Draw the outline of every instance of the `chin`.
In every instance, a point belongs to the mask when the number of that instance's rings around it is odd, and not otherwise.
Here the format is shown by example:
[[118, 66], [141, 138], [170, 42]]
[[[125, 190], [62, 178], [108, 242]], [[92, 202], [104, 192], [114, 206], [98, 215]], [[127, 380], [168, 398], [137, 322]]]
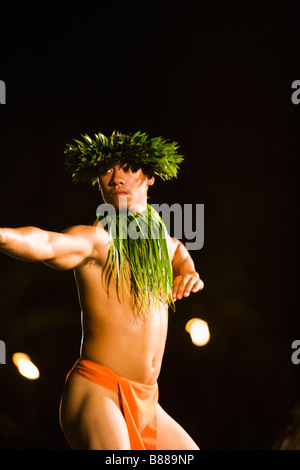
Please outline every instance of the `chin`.
[[107, 200], [106, 203], [109, 204], [110, 204], [117, 209], [124, 208], [130, 208], [130, 204], [127, 200], [126, 203], [126, 204], [119, 204], [122, 202], [118, 199], [113, 198], [112, 200]]

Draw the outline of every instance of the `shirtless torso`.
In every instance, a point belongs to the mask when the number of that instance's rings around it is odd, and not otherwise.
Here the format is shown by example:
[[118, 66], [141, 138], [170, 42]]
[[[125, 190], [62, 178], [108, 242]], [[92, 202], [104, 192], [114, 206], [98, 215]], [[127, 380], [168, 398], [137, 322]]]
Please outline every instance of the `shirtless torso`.
[[159, 309], [152, 311], [149, 319], [144, 322], [135, 318], [127, 292], [123, 290], [120, 303], [113, 281], [109, 287], [109, 296], [101, 281], [101, 274], [102, 268], [95, 262], [89, 262], [75, 270], [75, 275], [79, 293], [82, 312], [83, 338], [81, 353], [82, 357], [104, 364], [120, 376], [126, 377], [131, 380], [147, 384], [152, 384], [156, 382], [159, 374], [166, 340], [168, 319], [168, 313], [165, 305], [161, 305]]
[[[168, 322], [168, 308], [161, 304], [160, 308], [151, 312], [149, 319], [143, 322], [135, 317], [127, 291], [120, 289], [120, 301], [113, 282], [109, 285], [109, 296], [102, 280], [102, 271], [109, 249], [109, 241], [107, 233], [101, 233], [102, 237], [98, 237], [102, 246], [100, 259], [89, 259], [74, 270], [82, 312], [82, 326], [83, 332], [81, 350], [81, 357], [106, 366], [118, 375], [140, 383], [153, 384], [157, 381], [160, 372], [167, 334]], [[128, 437], [116, 394], [76, 374], [71, 374], [65, 387], [61, 407], [61, 424], [67, 439], [73, 448], [101, 448], [130, 449]], [[181, 449], [195, 445], [188, 436], [159, 406], [158, 422], [164, 423], [170, 421], [181, 437], [176, 443], [169, 433], [170, 442], [161, 446], [170, 448], [176, 446]], [[173, 239], [170, 245], [170, 255], [173, 260], [177, 242]], [[91, 427], [90, 416], [100, 416]], [[161, 430], [161, 436], [165, 435], [162, 424], [157, 428]], [[114, 423], [114, 429], [110, 428], [110, 423]], [[76, 425], [79, 419], [82, 424]]]
[[[119, 376], [141, 383], [150, 385], [155, 384], [159, 375], [166, 341], [168, 322], [168, 313], [167, 306], [163, 305], [149, 313], [149, 318], [144, 322], [137, 321], [128, 294], [123, 289], [119, 301], [113, 282], [109, 287], [109, 296], [102, 282], [102, 272], [109, 250], [109, 235], [101, 226], [74, 226], [62, 233], [49, 232], [33, 227], [25, 227], [14, 229], [0, 229], [0, 251], [21, 260], [40, 261], [56, 269], [73, 269], [75, 276], [82, 313], [83, 338], [80, 352], [81, 357], [106, 366]], [[72, 449], [130, 449], [129, 439], [125, 422], [120, 407], [117, 394], [77, 374], [70, 374], [64, 389], [60, 410], [60, 420], [63, 431]], [[186, 297], [192, 292], [197, 292], [203, 288], [203, 283], [196, 272], [192, 259], [182, 243], [175, 239], [171, 239], [169, 246], [173, 270], [173, 296], [174, 300]], [[158, 440], [161, 449], [196, 450], [197, 446], [187, 433], [158, 405], [157, 410], [157, 426]]]

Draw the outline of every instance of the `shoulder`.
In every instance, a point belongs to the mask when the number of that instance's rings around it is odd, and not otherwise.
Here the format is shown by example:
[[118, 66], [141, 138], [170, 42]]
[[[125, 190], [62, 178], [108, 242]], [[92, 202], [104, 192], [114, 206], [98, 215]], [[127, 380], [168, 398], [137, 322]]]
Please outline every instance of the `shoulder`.
[[109, 244], [109, 235], [100, 224], [95, 225], [78, 225], [72, 226], [64, 230], [63, 233], [69, 236], [74, 238], [79, 239], [89, 244], [93, 247], [93, 251], [97, 252], [98, 250], [103, 248]]
[[67, 228], [62, 232], [65, 234], [76, 236], [92, 237], [99, 236], [103, 237], [108, 234], [107, 233], [101, 225], [102, 224], [94, 224], [92, 225], [75, 225]]

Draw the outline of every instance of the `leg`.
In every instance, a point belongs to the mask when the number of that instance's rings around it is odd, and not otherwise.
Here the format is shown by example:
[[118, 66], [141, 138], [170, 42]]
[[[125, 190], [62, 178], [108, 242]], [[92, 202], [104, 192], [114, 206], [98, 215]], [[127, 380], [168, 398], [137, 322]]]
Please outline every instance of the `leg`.
[[172, 418], [166, 413], [159, 404], [157, 407], [157, 450], [199, 450], [199, 448], [192, 439], [182, 427]]
[[61, 403], [60, 412], [60, 420], [63, 431], [68, 442], [72, 449], [77, 450], [130, 450], [130, 446], [127, 428], [123, 415], [120, 408], [117, 394], [95, 383], [76, 373], [72, 373], [69, 378], [66, 384]]

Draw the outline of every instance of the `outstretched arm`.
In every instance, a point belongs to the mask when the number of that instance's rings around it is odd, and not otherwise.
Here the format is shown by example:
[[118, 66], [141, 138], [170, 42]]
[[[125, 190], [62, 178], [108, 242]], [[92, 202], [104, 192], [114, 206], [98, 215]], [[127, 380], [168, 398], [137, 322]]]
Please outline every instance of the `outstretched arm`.
[[195, 293], [203, 289], [204, 285], [203, 281], [200, 279], [199, 275], [196, 271], [194, 263], [188, 251], [183, 244], [179, 240], [172, 238], [173, 248], [172, 266], [173, 268], [173, 300], [180, 299], [183, 297], [187, 297], [191, 292]]
[[85, 226], [74, 226], [61, 233], [47, 231], [34, 227], [23, 227], [14, 229], [8, 228], [0, 228], [0, 251], [12, 257], [26, 261], [31, 261], [42, 262], [56, 269], [71, 269], [82, 263], [85, 259], [98, 257], [99, 243], [101, 246], [101, 237], [103, 238], [101, 230], [95, 227]]

